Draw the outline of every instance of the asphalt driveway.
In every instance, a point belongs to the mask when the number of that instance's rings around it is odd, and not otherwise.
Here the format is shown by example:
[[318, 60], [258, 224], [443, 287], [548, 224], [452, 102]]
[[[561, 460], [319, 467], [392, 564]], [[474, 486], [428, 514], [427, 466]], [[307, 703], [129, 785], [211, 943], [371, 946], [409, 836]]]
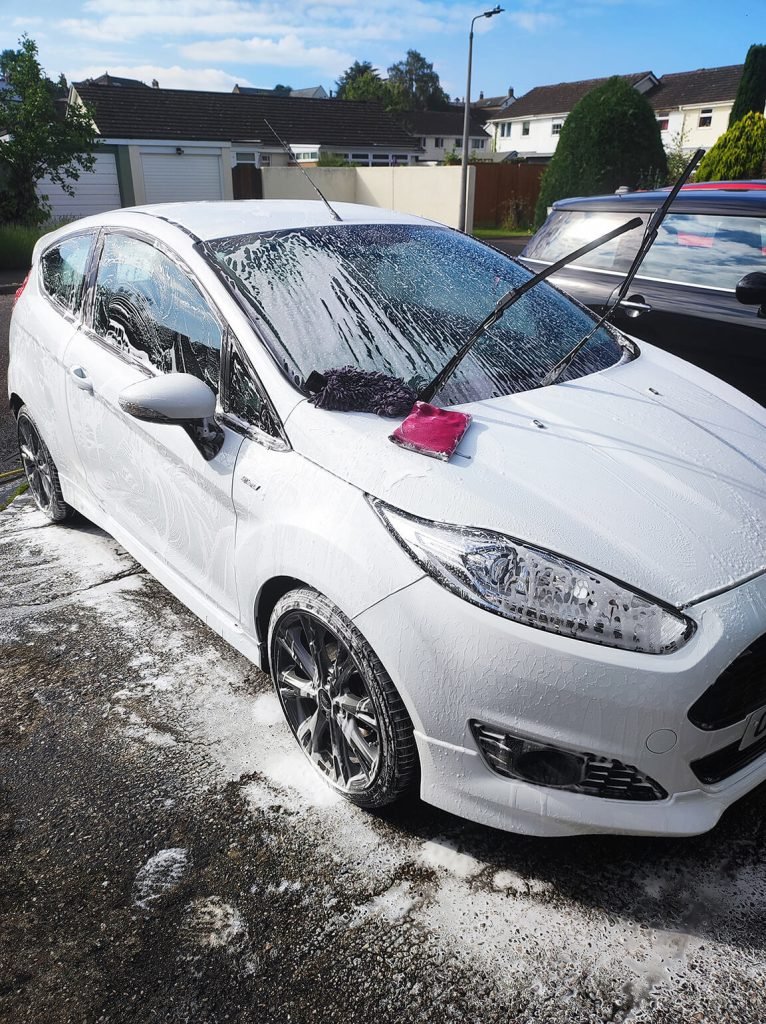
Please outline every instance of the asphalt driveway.
[[385, 814], [371, 815], [340, 801], [312, 775], [293, 745], [268, 681], [173, 599], [110, 538], [83, 520], [51, 527], [24, 496], [0, 514], [0, 1003], [0, 1020], [16, 1023], [195, 1022], [458, 1022], [750, 1024], [766, 1021], [766, 795], [762, 789], [744, 800], [707, 837], [674, 841], [605, 837], [544, 842], [474, 827], [414, 800]]

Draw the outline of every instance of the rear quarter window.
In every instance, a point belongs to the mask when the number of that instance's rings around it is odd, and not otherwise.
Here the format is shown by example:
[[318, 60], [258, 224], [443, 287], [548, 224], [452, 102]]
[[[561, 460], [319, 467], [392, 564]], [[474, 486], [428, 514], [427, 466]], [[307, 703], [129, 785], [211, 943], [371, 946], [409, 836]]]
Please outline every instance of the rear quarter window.
[[91, 234], [67, 238], [46, 251], [42, 256], [40, 261], [41, 281], [44, 292], [58, 304], [70, 312], [76, 312], [79, 308], [82, 298], [86, 271], [93, 238]]

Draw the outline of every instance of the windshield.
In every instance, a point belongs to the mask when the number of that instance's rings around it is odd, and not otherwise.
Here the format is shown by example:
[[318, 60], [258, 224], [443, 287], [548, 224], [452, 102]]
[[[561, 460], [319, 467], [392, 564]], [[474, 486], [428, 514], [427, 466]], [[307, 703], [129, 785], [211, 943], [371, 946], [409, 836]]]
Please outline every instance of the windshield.
[[[283, 370], [300, 386], [310, 373], [349, 365], [399, 376], [417, 391], [430, 381], [505, 293], [529, 277], [529, 272], [514, 261], [465, 235], [435, 225], [337, 225], [227, 238], [209, 242], [209, 247], [236, 279], [263, 322], [265, 336]], [[438, 396], [439, 404], [451, 405], [506, 395], [538, 386], [540, 377], [594, 326], [592, 316], [544, 283], [528, 292], [479, 341]], [[624, 351], [613, 333], [602, 327], [573, 362], [563, 379], [586, 375], [619, 362]]]

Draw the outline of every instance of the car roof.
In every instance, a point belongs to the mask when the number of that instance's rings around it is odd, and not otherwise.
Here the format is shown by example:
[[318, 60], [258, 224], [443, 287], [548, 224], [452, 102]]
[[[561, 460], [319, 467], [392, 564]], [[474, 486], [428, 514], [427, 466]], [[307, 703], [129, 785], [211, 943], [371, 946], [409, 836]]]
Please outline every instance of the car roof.
[[[203, 240], [254, 233], [270, 232], [293, 228], [333, 225], [337, 223], [321, 200], [222, 200], [156, 204], [117, 209], [88, 219], [89, 224], [118, 225], [122, 222], [135, 225], [135, 214], [144, 215], [168, 222]], [[366, 205], [332, 202], [332, 207], [344, 223], [363, 224], [431, 224], [435, 223], [408, 214]]]
[[[761, 190], [690, 189], [679, 193], [674, 200], [672, 206], [673, 212], [742, 215], [766, 214], [766, 194]], [[662, 204], [668, 197], [667, 189], [600, 196], [569, 198], [557, 201], [553, 205], [554, 210], [611, 212], [615, 211], [634, 212], [652, 211]]]

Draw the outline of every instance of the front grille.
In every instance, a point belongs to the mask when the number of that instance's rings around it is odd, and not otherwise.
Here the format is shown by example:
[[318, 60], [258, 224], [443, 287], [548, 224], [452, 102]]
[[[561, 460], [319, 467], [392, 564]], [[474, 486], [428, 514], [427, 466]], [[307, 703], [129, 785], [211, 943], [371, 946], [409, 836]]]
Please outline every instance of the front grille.
[[715, 730], [729, 726], [745, 719], [750, 713], [766, 704], [766, 633], [746, 649], [717, 679], [696, 702], [688, 712], [688, 718], [697, 727], [704, 730]]
[[766, 752], [766, 737], [740, 751], [739, 747], [741, 740], [691, 763], [691, 769], [700, 781], [706, 784], [713, 784], [724, 780], [748, 765]]
[[586, 795], [610, 799], [637, 801], [661, 800], [667, 798], [667, 792], [654, 780], [644, 774], [634, 766], [625, 764], [615, 759], [604, 758], [590, 753], [565, 751], [551, 746], [538, 744], [487, 726], [477, 721], [471, 721], [471, 727], [485, 761], [491, 770], [506, 778], [544, 785], [552, 785], [527, 778], [515, 765], [520, 762], [521, 755], [532, 750], [539, 753], [556, 752], [578, 759], [581, 765], [579, 779], [571, 784], [552, 787]]

